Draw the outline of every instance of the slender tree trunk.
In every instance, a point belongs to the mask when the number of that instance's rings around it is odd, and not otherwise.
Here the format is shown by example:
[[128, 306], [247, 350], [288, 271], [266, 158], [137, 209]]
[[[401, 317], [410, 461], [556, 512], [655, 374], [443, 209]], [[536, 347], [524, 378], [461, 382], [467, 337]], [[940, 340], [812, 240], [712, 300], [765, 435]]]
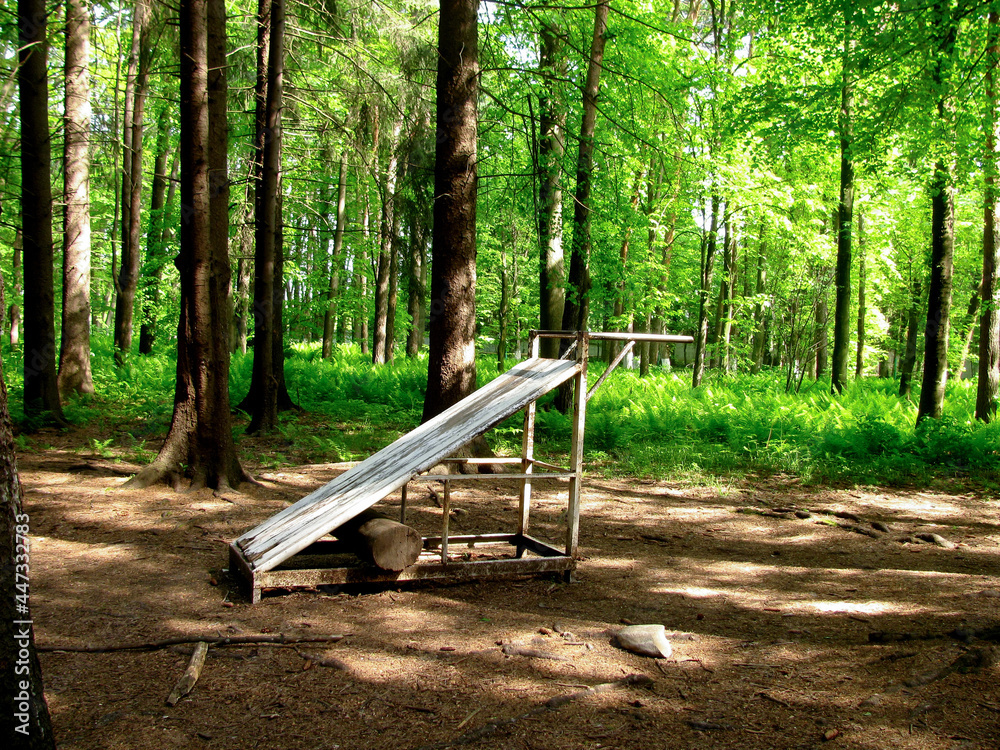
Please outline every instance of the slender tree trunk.
[[411, 326], [407, 342], [406, 356], [412, 358], [417, 356], [423, 343], [424, 333], [424, 319], [427, 264], [426, 259], [426, 223], [422, 221], [418, 211], [414, 210], [411, 219], [411, 233], [410, 252], [408, 260], [408, 313], [411, 320]]
[[[398, 301], [400, 240], [399, 236], [400, 226], [400, 213], [397, 205], [393, 212], [393, 220], [391, 230], [390, 271], [386, 315], [385, 358], [387, 362], [393, 362], [395, 347], [395, 326]], [[405, 168], [401, 165], [400, 171], [403, 172]]]
[[374, 364], [385, 364], [390, 358], [387, 351], [389, 292], [391, 269], [395, 262], [393, 255], [394, 242], [393, 229], [395, 218], [395, 208], [396, 188], [399, 175], [398, 166], [399, 162], [398, 143], [402, 122], [398, 120], [393, 124], [392, 133], [389, 142], [389, 154], [383, 186], [381, 219], [379, 236], [380, 240], [375, 287], [375, 308], [372, 355]]
[[11, 303], [8, 309], [9, 331], [9, 339], [11, 347], [19, 346], [21, 321], [21, 309], [19, 303], [23, 293], [22, 255], [23, 243], [22, 228], [18, 226], [15, 231], [12, 262], [13, 292]]
[[[583, 112], [578, 151], [573, 227], [569, 273], [562, 325], [563, 330], [584, 330], [587, 326], [589, 305], [588, 300], [590, 283], [588, 266], [591, 243], [590, 230], [590, 202], [597, 110], [597, 101], [604, 50], [609, 7], [608, 0], [600, 0], [595, 7], [595, 22], [583, 98]], [[569, 406], [569, 388], [561, 388], [560, 393], [560, 405], [565, 412]]]
[[125, 153], [122, 189], [122, 241], [115, 311], [114, 336], [117, 362], [130, 351], [133, 337], [134, 306], [141, 269], [141, 215], [143, 172], [142, 168], [144, 108], [148, 87], [151, 52], [149, 48], [150, 10], [145, 0], [136, 0], [133, 21], [133, 45], [129, 67], [129, 79], [126, 85], [127, 93], [131, 85], [131, 108], [126, 104], [127, 117], [125, 127]]
[[959, 329], [961, 336], [962, 344], [959, 356], [957, 357], [951, 370], [951, 377], [956, 380], [962, 379], [964, 375], [973, 337], [978, 326], [979, 314], [983, 284], [981, 279], [974, 288], [970, 296], [966, 314]]
[[368, 264], [368, 251], [370, 232], [370, 207], [365, 180], [359, 176], [358, 189], [361, 193], [362, 217], [361, 227], [362, 233], [362, 245], [356, 260], [356, 266], [359, 270], [355, 276], [357, 296], [353, 334], [354, 340], [359, 342], [362, 354], [369, 354], [369, 326], [367, 300], [368, 288], [368, 277], [366, 271]]
[[816, 302], [815, 375], [817, 379], [821, 379], [827, 370], [829, 362], [828, 345], [829, 306], [825, 288], [820, 292]]
[[922, 304], [922, 284], [918, 277], [913, 282], [909, 308], [907, 316], [907, 327], [905, 350], [899, 369], [900, 377], [899, 396], [905, 398], [910, 399], [913, 373], [916, 361], [919, 330], [919, 320]]
[[[932, 213], [931, 264], [925, 339], [924, 366], [918, 410], [917, 423], [928, 417], [939, 418], [943, 413], [945, 391], [948, 369], [949, 320], [952, 298], [955, 221], [953, 167], [940, 158], [936, 163], [930, 188]], [[950, 11], [950, 0], [940, 0], [935, 9], [940, 22], [941, 43], [933, 70], [933, 90], [940, 93], [938, 104], [938, 120], [944, 125], [950, 118], [947, 110], [948, 98], [945, 66], [949, 65], [956, 38], [956, 30]]]
[[277, 324], [275, 312], [275, 297], [282, 293], [280, 277], [276, 272], [276, 232], [280, 219], [277, 208], [280, 170], [281, 106], [283, 83], [284, 0], [260, 0], [259, 7], [256, 147], [259, 152], [255, 194], [256, 209], [254, 307], [254, 355], [250, 391], [247, 398], [251, 418], [247, 432], [253, 434], [272, 432], [277, 426], [278, 394], [277, 383], [274, 377], [274, 341]]
[[708, 325], [709, 315], [708, 311], [711, 294], [715, 258], [717, 251], [718, 220], [721, 200], [714, 194], [711, 198], [711, 213], [709, 230], [702, 240], [701, 250], [698, 329], [695, 344], [695, 358], [693, 372], [693, 387], [698, 387], [702, 382], [704, 377], [706, 352], [708, 341]]
[[428, 381], [422, 420], [427, 421], [474, 391], [476, 387], [475, 338], [477, 154], [478, 46], [478, 0], [440, 0], [437, 79], [435, 180], [433, 217], [431, 299]]
[[[565, 271], [562, 241], [562, 194], [561, 183], [562, 161], [565, 150], [566, 105], [561, 96], [558, 80], [566, 75], [566, 59], [562, 50], [561, 31], [547, 22], [542, 22], [540, 30], [540, 51], [539, 68], [550, 80], [546, 93], [539, 101], [540, 119], [538, 154], [539, 186], [538, 235], [540, 258], [539, 262], [540, 328], [546, 330], [558, 329], [562, 323], [565, 298]], [[540, 344], [541, 357], [558, 357], [559, 342], [555, 339], [541, 339]]]
[[246, 182], [243, 217], [238, 233], [237, 281], [233, 308], [234, 314], [234, 334], [233, 351], [247, 352], [251, 304], [251, 289], [254, 246], [255, 178], [256, 172], [255, 157], [252, 153], [248, 160], [248, 174]]
[[[0, 699], [4, 707], [0, 721], [0, 729], [10, 748], [32, 750], [52, 750], [56, 747], [48, 707], [45, 699], [41, 668], [36, 652], [30, 606], [30, 519], [23, 506], [23, 494], [16, 463], [12, 421], [9, 413], [7, 389], [0, 364], [0, 598], [0, 662], [3, 666], [3, 678], [0, 682]], [[3, 292], [0, 284], [0, 309], [3, 309]]]
[[832, 380], [831, 389], [834, 394], [841, 394], [847, 383], [850, 336], [851, 290], [851, 246], [853, 227], [854, 178], [852, 120], [853, 85], [850, 64], [852, 25], [849, 10], [845, 10], [845, 24], [842, 70], [842, 98], [839, 122], [841, 155], [839, 210], [837, 225], [837, 256], [835, 281], [836, 297], [834, 321], [834, 340], [832, 360]]
[[762, 299], [766, 291], [767, 270], [766, 261], [766, 243], [764, 237], [764, 225], [762, 221], [760, 231], [754, 292], [757, 299], [754, 308], [754, 330], [752, 342], [752, 363], [751, 372], [755, 374], [759, 373], [763, 365], [764, 359], [766, 338], [764, 328], [767, 311]]
[[89, 182], [89, 141], [90, 137], [89, 60], [90, 11], [86, 0], [67, 0], [65, 46], [64, 191], [63, 288], [62, 323], [58, 383], [61, 394], [93, 394], [94, 388], [90, 363], [90, 282], [91, 248]]
[[333, 245], [330, 261], [330, 278], [327, 297], [327, 307], [325, 312], [323, 333], [322, 354], [323, 358], [327, 359], [331, 357], [339, 304], [339, 289], [342, 260], [343, 239], [346, 222], [347, 160], [347, 155], [345, 151], [341, 156], [339, 170], [336, 218]]
[[[182, 212], [180, 251], [177, 261], [181, 285], [181, 308], [178, 332], [177, 376], [174, 411], [170, 430], [157, 458], [128, 482], [129, 487], [143, 487], [166, 478], [177, 486], [185, 464], [192, 478], [191, 488], [211, 487], [222, 493], [247, 478], [237, 458], [232, 435], [228, 384], [229, 360], [228, 336], [218, 334], [229, 329], [227, 297], [230, 271], [227, 243], [221, 241], [222, 218], [228, 214], [228, 192], [224, 170], [226, 125], [216, 116], [225, 109], [225, 7], [222, 0], [181, 0], [179, 17], [180, 45], [181, 201], [189, 210]], [[209, 124], [211, 108], [216, 123]]]
[[866, 266], [863, 216], [859, 208], [857, 218], [858, 249], [859, 261], [858, 299], [857, 343], [855, 371], [855, 378], [861, 378], [863, 373], [865, 338], [866, 300]]
[[985, 422], [991, 422], [996, 415], [1000, 390], [1000, 219], [1000, 190], [998, 186], [998, 168], [1000, 140], [1000, 117], [996, 84], [996, 68], [1000, 61], [1000, 14], [993, 10], [989, 15], [986, 63], [986, 145], [984, 157], [985, 174], [983, 261], [981, 296], [983, 302], [979, 320], [979, 361], [975, 418]]
[[167, 172], [167, 160], [169, 156], [169, 109], [164, 105], [158, 117], [158, 131], [149, 212], [149, 231], [147, 235], [146, 260], [142, 283], [142, 308], [139, 341], [139, 352], [144, 355], [152, 353], [156, 332], [159, 289], [163, 267], [167, 260], [167, 204], [168, 187], [172, 190], [173, 185]]
[[54, 323], [55, 309], [54, 301], [52, 213], [53, 208], [50, 178], [51, 151], [48, 118], [46, 7], [42, 0], [18, 0], [19, 60], [18, 77], [20, 97], [21, 137], [21, 208], [24, 278], [24, 414], [29, 420], [63, 422], [57, 379]]

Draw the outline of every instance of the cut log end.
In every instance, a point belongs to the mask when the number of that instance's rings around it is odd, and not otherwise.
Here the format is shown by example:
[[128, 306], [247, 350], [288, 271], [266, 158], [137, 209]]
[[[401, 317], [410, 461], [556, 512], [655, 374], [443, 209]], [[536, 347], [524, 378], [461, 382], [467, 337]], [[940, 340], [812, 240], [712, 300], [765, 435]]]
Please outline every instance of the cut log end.
[[415, 529], [381, 515], [374, 511], [369, 510], [360, 514], [335, 530], [332, 535], [351, 546], [358, 556], [382, 569], [397, 572], [402, 571], [417, 561], [423, 546], [422, 537]]

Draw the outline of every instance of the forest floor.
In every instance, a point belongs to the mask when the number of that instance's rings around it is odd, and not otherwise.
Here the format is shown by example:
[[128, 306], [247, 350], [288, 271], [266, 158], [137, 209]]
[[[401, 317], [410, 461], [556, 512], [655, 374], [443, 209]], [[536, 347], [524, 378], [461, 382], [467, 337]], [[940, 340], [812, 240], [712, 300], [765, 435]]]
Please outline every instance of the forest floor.
[[[100, 653], [47, 650], [40, 657], [58, 745], [65, 750], [104, 748], [354, 749], [455, 747], [539, 750], [714, 748], [861, 748], [997, 750], [1000, 725], [1000, 501], [946, 482], [918, 490], [806, 488], [790, 477], [758, 477], [712, 487], [589, 475], [583, 492], [580, 565], [571, 584], [550, 578], [396, 587], [375, 591], [299, 590], [248, 604], [225, 574], [228, 542], [344, 469], [334, 464], [252, 469], [261, 482], [221, 498], [206, 491], [178, 494], [163, 486], [134, 492], [119, 487], [137, 466], [80, 450], [80, 435], [52, 433], [18, 457], [32, 531], [31, 592], [37, 643], [46, 649], [236, 635], [345, 636], [332, 643], [212, 647], [194, 691], [171, 708], [164, 700], [188, 664], [192, 646]], [[517, 489], [497, 479], [454, 491], [452, 533], [513, 530]], [[610, 636], [629, 623], [665, 625], [673, 646], [673, 656], [655, 660], [614, 647]], [[566, 486], [539, 488], [533, 531], [557, 541]], [[410, 491], [411, 523], [427, 535], [440, 529], [441, 511], [419, 481]]]

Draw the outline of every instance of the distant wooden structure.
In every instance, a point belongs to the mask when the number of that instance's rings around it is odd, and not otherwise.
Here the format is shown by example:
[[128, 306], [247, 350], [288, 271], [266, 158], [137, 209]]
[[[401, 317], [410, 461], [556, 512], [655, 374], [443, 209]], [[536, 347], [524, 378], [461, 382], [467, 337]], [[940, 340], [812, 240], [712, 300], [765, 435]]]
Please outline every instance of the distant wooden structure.
[[[436, 579], [451, 580], [558, 572], [567, 575], [576, 567], [586, 402], [637, 341], [688, 343], [692, 337], [650, 334], [531, 331], [531, 356], [455, 405], [230, 543], [230, 571], [239, 577], [253, 603], [259, 602], [262, 589], [314, 587], [322, 584], [370, 583]], [[415, 563], [398, 572], [367, 566], [345, 566], [330, 562], [344, 545], [326, 536], [394, 491], [402, 489], [401, 522], [406, 523], [407, 484], [413, 479], [443, 483], [441, 536], [423, 538], [423, 552]], [[512, 532], [449, 536], [451, 483], [485, 479], [519, 481], [520, 491], [517, 529]], [[558, 467], [533, 458], [536, 400], [570, 380], [574, 383], [572, 437], [569, 468]], [[533, 479], [568, 479], [569, 486], [564, 548], [528, 535]], [[524, 418], [521, 458], [469, 459], [449, 458], [470, 442], [523, 408]], [[615, 340], [628, 342], [588, 393], [587, 366], [590, 341]], [[433, 467], [446, 462], [520, 466], [520, 473], [484, 474], [427, 474]], [[450, 546], [461, 544], [465, 549], [497, 545], [514, 550], [512, 556], [481, 560], [464, 560], [450, 554]], [[574, 339], [562, 359], [550, 359], [538, 357], [540, 338]]]

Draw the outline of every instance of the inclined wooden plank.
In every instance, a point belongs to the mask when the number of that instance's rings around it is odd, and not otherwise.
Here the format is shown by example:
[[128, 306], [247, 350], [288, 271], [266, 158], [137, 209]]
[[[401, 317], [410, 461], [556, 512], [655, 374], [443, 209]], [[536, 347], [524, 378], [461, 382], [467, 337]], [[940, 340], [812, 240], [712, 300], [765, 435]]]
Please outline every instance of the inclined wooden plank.
[[407, 435], [359, 464], [348, 472], [267, 520], [237, 540], [245, 550], [255, 537], [264, 532], [273, 530], [290, 517], [298, 516], [306, 505], [325, 499], [331, 492], [341, 492], [365, 485], [378, 478], [371, 475], [372, 469], [384, 468], [388, 462], [398, 461], [401, 454], [409, 453], [414, 450], [410, 443], [420, 444], [431, 440], [432, 433], [450, 429], [453, 418], [480, 408], [498, 395], [502, 391], [518, 384], [520, 379], [540, 365], [547, 365], [548, 361], [538, 360], [528, 360], [480, 389], [469, 397], [437, 417], [418, 427]]
[[268, 570], [398, 488], [416, 474], [426, 470], [499, 422], [574, 375], [579, 368], [575, 362], [563, 360], [532, 359], [520, 364], [470, 396], [321, 488], [272, 517], [237, 540], [249, 564], [257, 571]]
[[410, 464], [415, 459], [423, 458], [418, 451], [432, 451], [435, 457], [430, 466], [440, 459], [438, 441], [452, 430], [464, 428], [473, 430], [468, 440], [490, 426], [471, 423], [473, 413], [495, 403], [504, 396], [505, 392], [532, 383], [533, 371], [541, 366], [543, 372], [553, 370], [557, 373], [569, 368], [563, 362], [561, 367], [553, 367], [554, 361], [543, 360], [529, 361], [507, 373], [510, 377], [502, 376], [434, 419], [423, 425], [334, 480], [263, 523], [239, 539], [240, 546], [252, 554], [251, 546], [256, 538], [265, 532], [270, 535], [293, 519], [300, 519], [303, 509], [316, 502], [320, 502], [335, 493], [353, 492], [371, 487], [386, 477], [382, 474], [388, 471], [394, 476], [393, 465], [408, 456]]

